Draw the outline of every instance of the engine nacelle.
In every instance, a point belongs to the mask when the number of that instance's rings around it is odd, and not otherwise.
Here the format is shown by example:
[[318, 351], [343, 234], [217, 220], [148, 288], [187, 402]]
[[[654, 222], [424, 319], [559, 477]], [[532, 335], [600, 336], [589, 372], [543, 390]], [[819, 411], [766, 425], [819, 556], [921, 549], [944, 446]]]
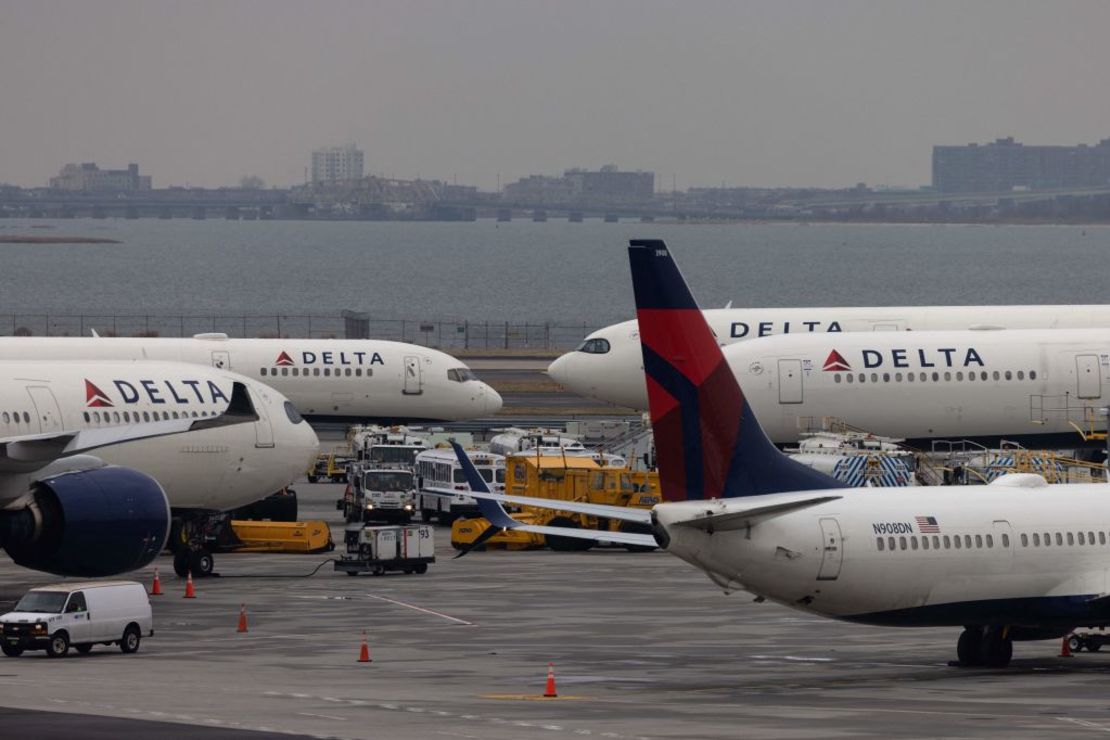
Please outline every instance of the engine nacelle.
[[36, 481], [33, 493], [34, 504], [17, 512], [4, 512], [0, 517], [0, 543], [16, 563], [25, 567], [65, 576], [94, 577], [111, 576], [141, 568], [150, 563], [163, 549], [168, 534], [171, 518], [168, 500], [161, 486], [151, 477], [134, 469], [117, 466], [65, 473]]

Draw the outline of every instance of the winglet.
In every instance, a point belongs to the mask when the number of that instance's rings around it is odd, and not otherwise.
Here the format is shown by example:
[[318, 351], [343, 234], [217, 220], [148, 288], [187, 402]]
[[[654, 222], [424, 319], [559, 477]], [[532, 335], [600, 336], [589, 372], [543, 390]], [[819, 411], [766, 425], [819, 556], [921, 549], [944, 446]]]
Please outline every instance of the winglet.
[[[504, 529], [516, 528], [520, 524], [510, 516], [499, 502], [483, 497], [476, 497], [480, 512], [493, 526]], [[450, 443], [456, 454], [470, 487], [471, 491], [487, 494], [491, 492], [485, 481], [481, 476], [464, 450], [457, 442], [451, 439]]]
[[631, 240], [629, 254], [652, 424], [654, 432], [664, 500], [706, 499], [846, 487], [843, 483], [786, 457], [765, 437], [713, 334], [663, 240]]

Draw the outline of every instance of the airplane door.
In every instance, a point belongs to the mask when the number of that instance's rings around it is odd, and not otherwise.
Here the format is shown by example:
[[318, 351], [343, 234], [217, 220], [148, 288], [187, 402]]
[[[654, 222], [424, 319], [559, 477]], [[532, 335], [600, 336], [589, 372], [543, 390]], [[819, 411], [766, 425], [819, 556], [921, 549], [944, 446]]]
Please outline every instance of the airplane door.
[[405, 364], [404, 371], [403, 393], [407, 395], [417, 395], [422, 393], [422, 370], [420, 364], [420, 358], [415, 356], [407, 356], [403, 359]]
[[41, 432], [50, 432], [61, 431], [62, 425], [60, 408], [50, 388], [43, 386], [28, 386], [27, 390], [35, 407]]
[[231, 368], [230, 356], [228, 351], [212, 351], [212, 366], [219, 369], [230, 370]]
[[1004, 520], [995, 520], [992, 525], [994, 542], [993, 544], [995, 548], [1000, 550], [1000, 557], [995, 563], [998, 570], [1008, 570], [1011, 564], [1013, 557], [1013, 552], [1016, 544], [1013, 538], [1012, 528], [1008, 521]]
[[836, 580], [840, 572], [842, 563], [842, 537], [838, 522], [833, 518], [821, 518], [819, 521], [823, 539], [822, 546], [822, 560], [818, 575], [816, 580]]
[[1101, 382], [1098, 356], [1094, 354], [1083, 354], [1076, 357], [1077, 398], [1099, 398], [1101, 394]]
[[779, 375], [779, 404], [799, 404], [803, 402], [802, 368], [802, 360], [792, 359], [780, 359], [778, 363]]
[[256, 448], [271, 448], [275, 446], [273, 430], [267, 407], [268, 397], [252, 398], [255, 411], [260, 418], [254, 424], [256, 432]]

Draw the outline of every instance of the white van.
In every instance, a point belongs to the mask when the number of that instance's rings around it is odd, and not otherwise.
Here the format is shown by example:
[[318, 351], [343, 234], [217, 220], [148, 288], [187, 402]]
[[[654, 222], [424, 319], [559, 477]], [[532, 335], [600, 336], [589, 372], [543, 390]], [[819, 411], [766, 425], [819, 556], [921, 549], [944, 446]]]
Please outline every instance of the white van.
[[6, 656], [17, 657], [27, 650], [44, 649], [49, 657], [64, 657], [72, 644], [80, 653], [88, 653], [95, 644], [118, 644], [123, 653], [133, 653], [138, 650], [142, 635], [153, 635], [151, 609], [145, 588], [135, 581], [92, 581], [80, 583], [62, 583], [32, 589], [20, 599], [13, 611], [0, 616], [0, 649]]

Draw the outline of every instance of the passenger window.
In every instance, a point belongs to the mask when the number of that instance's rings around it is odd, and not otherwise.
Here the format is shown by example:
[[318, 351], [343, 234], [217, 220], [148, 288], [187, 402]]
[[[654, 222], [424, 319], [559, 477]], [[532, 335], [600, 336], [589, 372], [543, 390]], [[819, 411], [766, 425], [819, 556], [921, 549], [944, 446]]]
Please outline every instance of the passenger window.
[[981, 371], [980, 376], [981, 380], [986, 381], [988, 378], [988, 373], [985, 371]]
[[919, 378], [921, 382], [925, 382], [928, 378], [927, 373], [923, 372], [921, 372]]
[[1063, 538], [1061, 533], [1057, 532], [1056, 534], [1055, 532], [1055, 537], [1056, 545], [1058, 546], [1062, 546], [1063, 544]]
[[932, 371], [932, 380], [936, 383], [939, 379], [939, 373], [934, 371], [933, 373]]
[[299, 368], [293, 367], [295, 368], [291, 368], [291, 372], [292, 376], [296, 377], [299, 376]]
[[1032, 538], [1034, 548], [1040, 546], [1040, 537], [1038, 533], [1033, 533]]
[[953, 537], [954, 549], [961, 549], [961, 536], [957, 535]]
[[287, 367], [282, 367], [281, 370], [281, 375], [284, 376], [288, 376], [289, 374], [289, 368]]
[[1024, 371], [1019, 370], [1016, 375], [1018, 380], [1023, 380], [1024, 378]]
[[317, 367], [318, 368], [313, 368], [313, 375], [318, 378], [321, 374], [321, 369]]
[[1089, 531], [1088, 534], [1088, 544], [1090, 545], [1094, 545], [1095, 543], [1095, 538], [1094, 533]]
[[883, 382], [886, 383], [890, 382], [891, 378], [890, 374], [888, 373], [883, 373]]
[[1012, 379], [1012, 372], [1008, 370], [1004, 373], [1004, 378], [1008, 381]]
[[1067, 544], [1072, 547], [1075, 543], [1074, 542], [1074, 537], [1072, 532], [1068, 532], [1066, 535], [1067, 539]]
[[902, 551], [907, 550], [907, 537], [903, 536], [899, 538], [899, 546]]
[[1105, 545], [1106, 543], [1105, 533], [1101, 531], [1100, 531], [1098, 537], [1099, 535], [1099, 544], [1101, 545]]
[[971, 535], [964, 535], [964, 544], [966, 549], [970, 549], [972, 546], [972, 539]]
[[847, 383], [851, 384], [852, 383], [854, 382], [854, 375], [853, 375], [849, 373], [845, 376]]
[[362, 375], [362, 369], [360, 368], [356, 368], [354, 372], [356, 377], [361, 377]]
[[262, 376], [266, 376], [268, 371], [267, 368], [264, 367], [260, 369], [260, 375]]
[[901, 382], [903, 380], [903, 376], [902, 373], [895, 373], [895, 378], [897, 382]]
[[975, 547], [979, 549], [983, 548], [983, 541], [982, 536], [977, 534], [975, 537]]
[[[83, 417], [86, 423], [90, 422], [90, 415], [88, 412], [84, 412]], [[5, 412], [3, 415], [3, 419], [6, 424], [8, 420], [8, 414]]]
[[837, 383], [841, 383], [842, 381], [841, 375], [838, 373], [834, 375], [834, 382]]
[[998, 381], [1000, 378], [1000, 374], [998, 370], [994, 371], [993, 372], [992, 376], [995, 381]]
[[918, 548], [918, 541], [916, 536], [911, 536], [910, 539], [911, 549], [916, 551]]
[[906, 377], [909, 382], [913, 382], [915, 379], [915, 374], [911, 372], [912, 373], [907, 373]]
[[1037, 376], [1036, 371], [1034, 370], [1030, 370], [1028, 374], [1030, 380], [1035, 380]]
[[988, 549], [993, 547], [993, 536], [988, 533], [985, 537], [985, 542]]
[[64, 613], [83, 613], [87, 611], [87, 604], [83, 592], [76, 592], [71, 594]]
[[150, 416], [149, 412], [145, 411], [143, 413], [143, 421], [145, 422], [149, 422], [150, 420]]
[[937, 535], [933, 535], [933, 549], [938, 550], [940, 549], [940, 537]]
[[921, 541], [921, 546], [923, 550], [930, 550], [929, 536], [922, 536]]
[[895, 539], [892, 535], [891, 537], [888, 537], [888, 546], [890, 551], [894, 551], [895, 549]]
[[352, 370], [351, 368], [347, 368], [346, 367], [344, 375], [350, 377], [352, 374]]
[[877, 548], [880, 552], [884, 550], [884, 541], [882, 537], [877, 537], [876, 540]]
[[943, 538], [944, 548], [946, 549], [950, 549], [950, 539], [948, 535], [944, 535]]
[[1080, 545], [1084, 545], [1085, 543], [1085, 536], [1083, 532], [1079, 532], [1078, 535], [1078, 544]]
[[23, 412], [23, 418], [25, 423], [30, 423], [31, 419], [30, 418], [30, 414], [27, 412]]
[[331, 373], [331, 372], [330, 368], [324, 368], [323, 371], [324, 376], [329, 377], [330, 377]]
[[[1028, 547], [1028, 536], [1024, 533], [1020, 535], [1022, 547]], [[1005, 534], [1003, 538], [1004, 544], [1007, 544], [1006, 541]]]
[[958, 381], [962, 381], [963, 379], [963, 375], [962, 371], [957, 371], [956, 376], [956, 380]]
[[1008, 534], [1004, 533], [1002, 535], [1002, 546], [1006, 548], [1010, 548], [1010, 539]]
[[944, 380], [947, 381], [951, 381], [952, 377], [951, 372], [947, 371], [944, 374]]

